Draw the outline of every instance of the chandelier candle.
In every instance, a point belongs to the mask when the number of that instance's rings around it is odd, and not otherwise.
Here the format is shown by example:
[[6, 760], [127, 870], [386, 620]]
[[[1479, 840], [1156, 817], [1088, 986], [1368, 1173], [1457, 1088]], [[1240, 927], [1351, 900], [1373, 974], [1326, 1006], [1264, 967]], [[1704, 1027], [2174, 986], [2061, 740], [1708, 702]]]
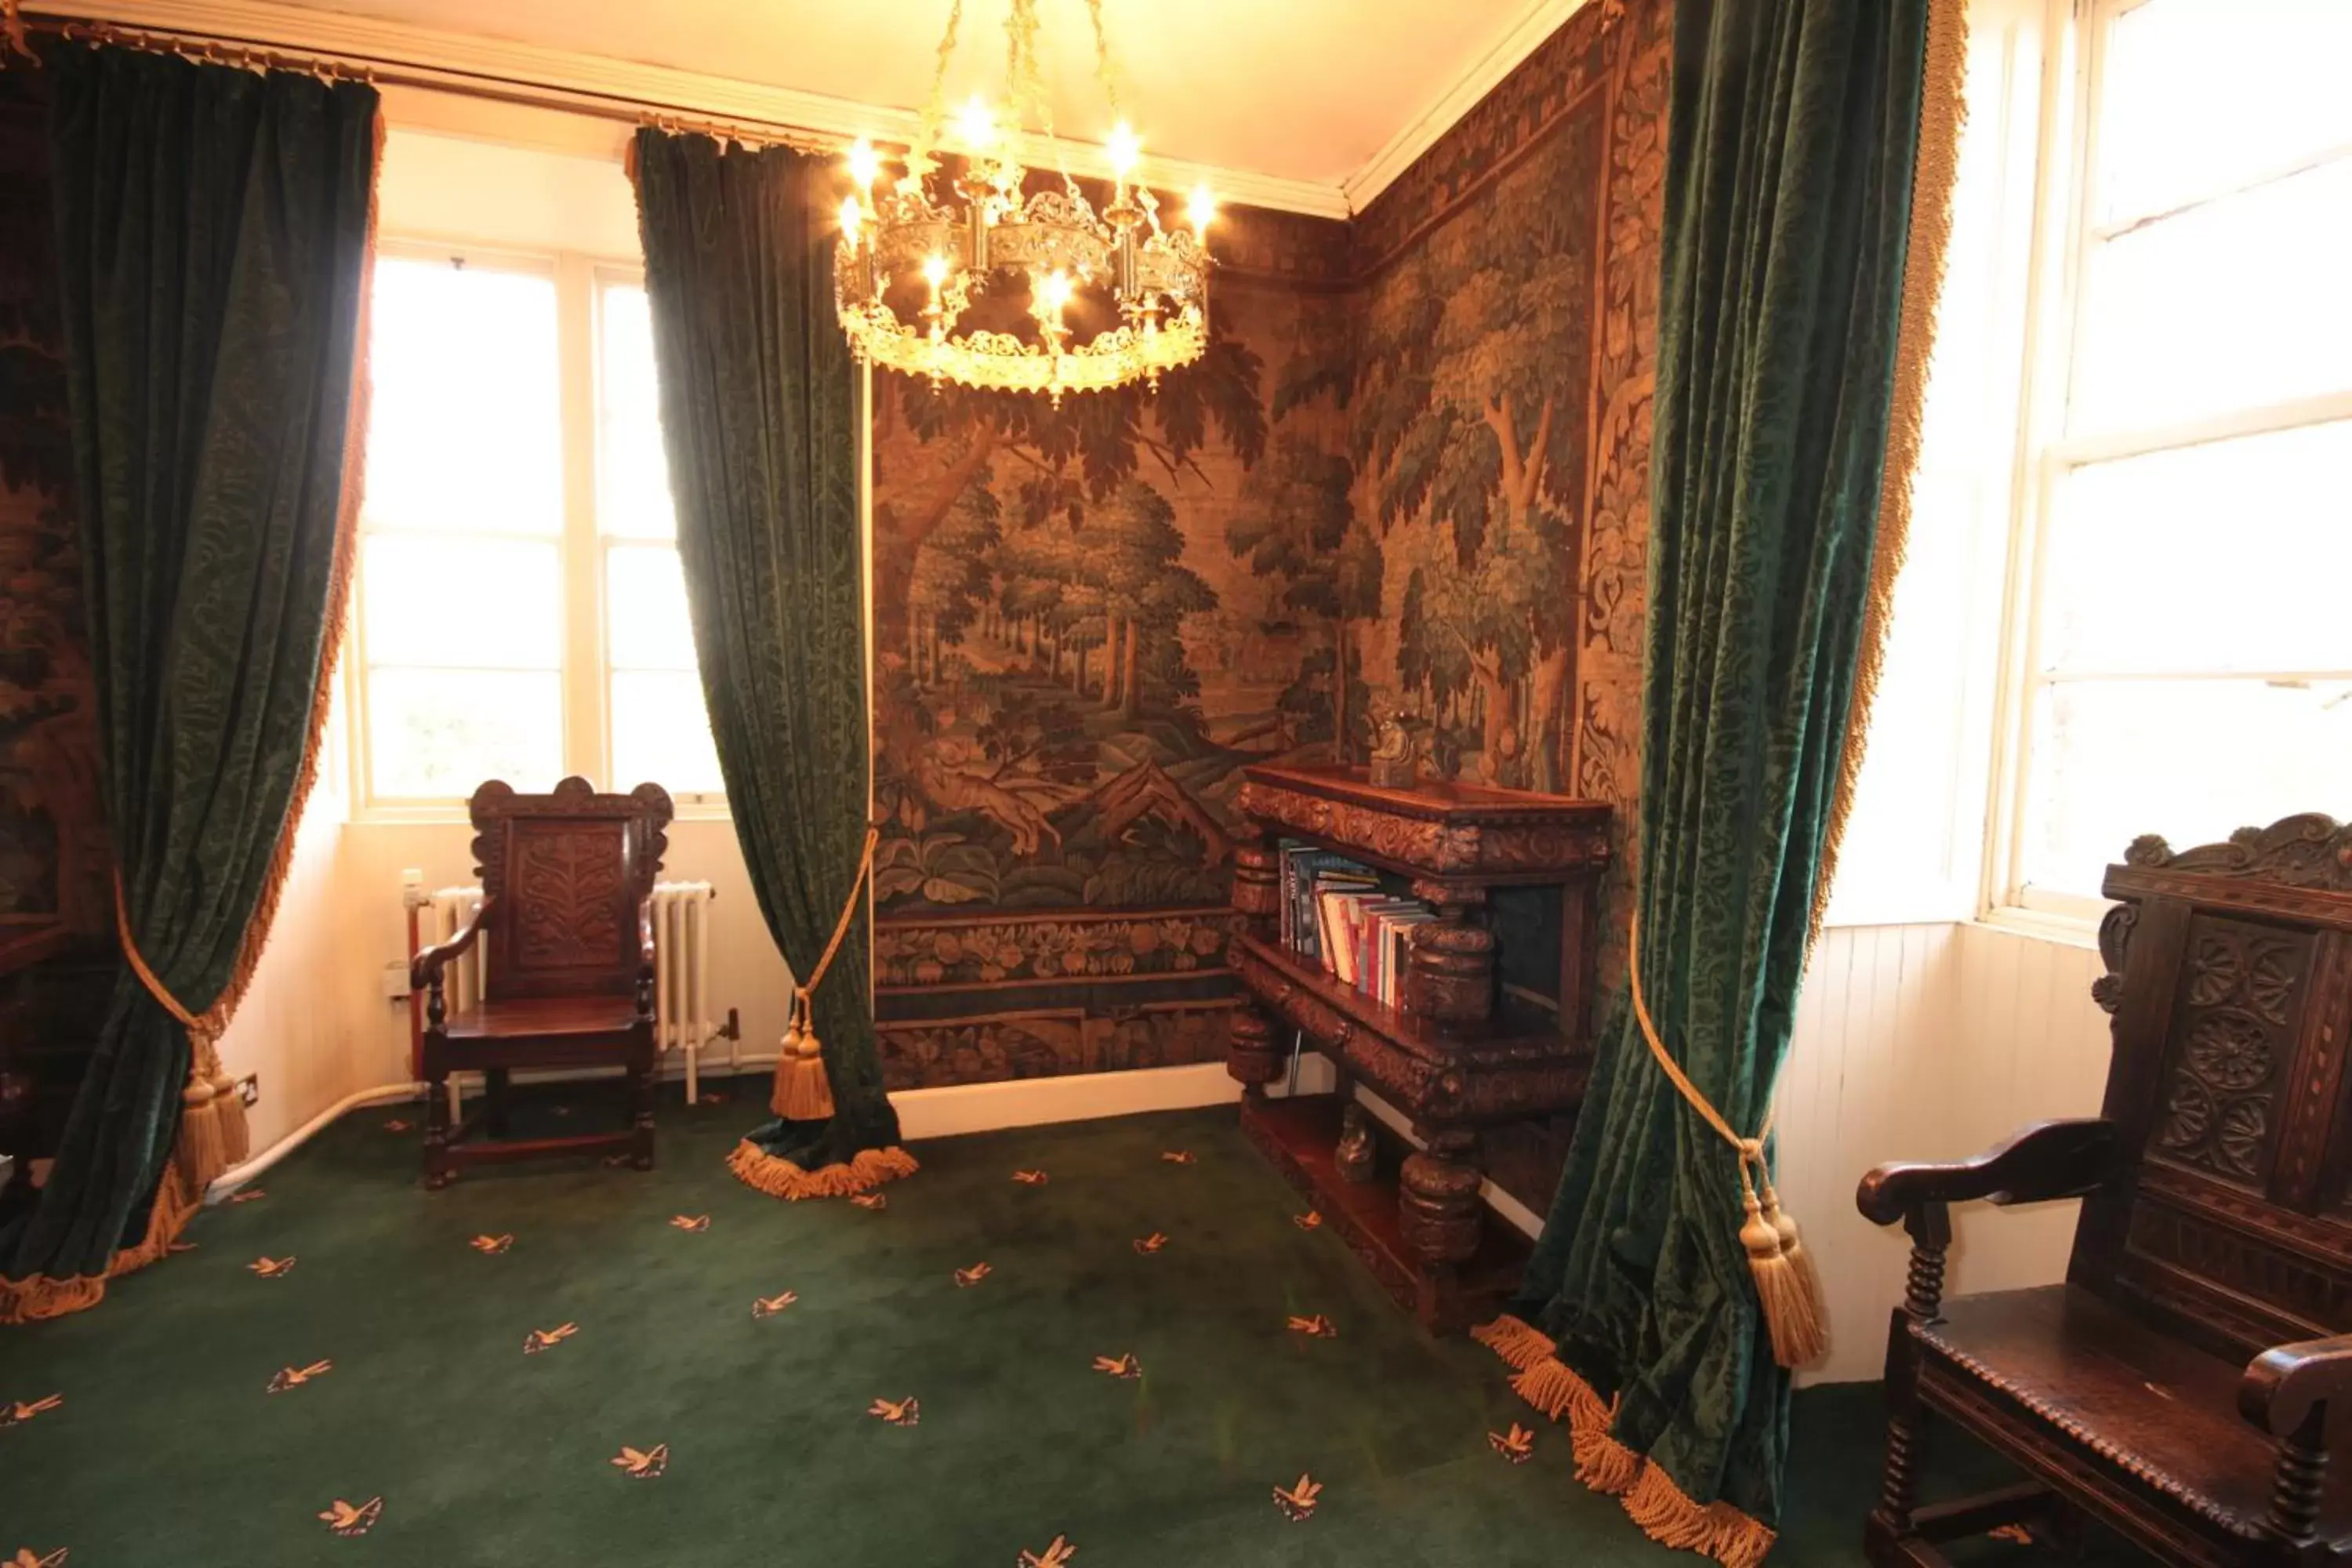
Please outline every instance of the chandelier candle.
[[[958, 0], [938, 51], [939, 68], [901, 176], [885, 183], [885, 156], [863, 137], [848, 149], [844, 164], [853, 189], [842, 201], [835, 287], [840, 322], [859, 361], [974, 388], [1045, 393], [1057, 405], [1065, 393], [1105, 390], [1141, 381], [1155, 387], [1160, 374], [1198, 359], [1207, 344], [1208, 233], [1215, 201], [1204, 184], [1192, 192], [1185, 227], [1162, 227], [1158, 196], [1137, 178], [1142, 144], [1118, 109], [1098, 2], [1089, 0], [1103, 89], [1114, 121], [1101, 152], [1111, 183], [1111, 202], [1098, 213], [1067, 169], [1064, 143], [1054, 138], [1035, 53], [1037, 0], [1012, 0], [1006, 121], [976, 95], [955, 116], [951, 137], [963, 163], [955, 179], [937, 178], [946, 120], [942, 89], [961, 14]], [[1053, 151], [1055, 175], [1031, 193], [1022, 136], [1034, 129]]]

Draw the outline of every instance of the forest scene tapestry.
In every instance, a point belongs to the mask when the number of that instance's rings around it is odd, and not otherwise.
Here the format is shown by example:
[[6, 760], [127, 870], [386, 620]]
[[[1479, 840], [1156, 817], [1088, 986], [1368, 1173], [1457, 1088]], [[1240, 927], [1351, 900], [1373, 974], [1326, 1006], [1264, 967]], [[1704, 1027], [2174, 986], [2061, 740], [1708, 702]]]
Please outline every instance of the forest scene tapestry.
[[0, 251], [0, 1070], [31, 1090], [29, 1149], [45, 1154], [70, 1104], [82, 1063], [110, 998], [115, 970], [109, 845], [100, 792], [96, 698], [84, 625], [81, 559], [70, 494], [71, 440], [51, 212], [45, 79], [38, 70], [0, 71], [0, 229], [12, 238]]
[[1254, 762], [1361, 761], [1377, 716], [1401, 712], [1418, 729], [1432, 773], [1628, 803], [1636, 785], [1642, 559], [1667, 5], [1612, 3], [1581, 11], [1350, 224], [1235, 208], [1219, 221], [1209, 354], [1158, 386], [1050, 402], [875, 377], [876, 810], [887, 820], [876, 864], [876, 973], [886, 1076], [893, 1089], [1217, 1059], [1234, 990], [1223, 961], [1241, 768]]

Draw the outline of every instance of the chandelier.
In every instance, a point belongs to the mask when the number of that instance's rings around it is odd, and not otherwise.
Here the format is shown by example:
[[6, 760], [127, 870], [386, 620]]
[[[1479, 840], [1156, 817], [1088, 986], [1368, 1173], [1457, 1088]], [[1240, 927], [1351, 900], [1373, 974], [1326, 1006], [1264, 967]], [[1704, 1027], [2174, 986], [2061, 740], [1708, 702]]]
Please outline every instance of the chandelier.
[[[1110, 180], [1110, 203], [1097, 212], [1067, 168], [1063, 142], [1055, 137], [1036, 53], [1037, 0], [1010, 0], [1007, 122], [976, 94], [949, 125], [943, 100], [947, 66], [955, 50], [962, 0], [953, 0], [929, 99], [899, 176], [885, 184], [885, 159], [862, 137], [849, 151], [835, 278], [839, 318], [857, 359], [930, 380], [983, 389], [1046, 393], [1057, 407], [1064, 394], [1147, 383], [1202, 355], [1207, 339], [1208, 226], [1215, 209], [1205, 184], [1193, 191], [1185, 226], [1162, 226], [1158, 195], [1135, 179], [1142, 147], [1118, 111], [1116, 82], [1098, 0], [1089, 0], [1099, 79], [1113, 123], [1101, 152]], [[1056, 174], [1033, 192], [1022, 156], [1024, 133], [1034, 129], [1053, 150]], [[942, 150], [961, 155], [951, 177], [940, 162]]]

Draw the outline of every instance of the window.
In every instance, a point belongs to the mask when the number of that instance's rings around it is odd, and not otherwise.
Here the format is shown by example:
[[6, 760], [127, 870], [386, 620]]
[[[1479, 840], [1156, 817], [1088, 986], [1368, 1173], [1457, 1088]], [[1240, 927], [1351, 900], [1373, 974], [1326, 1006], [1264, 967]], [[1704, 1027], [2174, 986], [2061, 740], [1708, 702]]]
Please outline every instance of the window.
[[512, 258], [385, 245], [374, 270], [371, 344], [373, 379], [357, 629], [358, 775], [370, 807], [444, 811], [491, 776], [541, 790], [569, 772], [622, 789], [652, 778], [686, 804], [718, 801], [721, 787], [695, 662], [659, 433], [649, 317], [639, 279], [574, 257]]
[[1992, 902], [2069, 915], [2094, 910], [2102, 871], [2137, 833], [2158, 832], [2181, 847], [2297, 811], [2343, 807], [2352, 771], [2352, 638], [2341, 605], [2352, 556], [2352, 293], [2343, 283], [2352, 243], [2352, 101], [2339, 78], [2352, 49], [2352, 6], [2289, 0], [2094, 0], [2080, 6], [2072, 176], [2044, 175], [2063, 217], [2048, 225], [2052, 310], [2040, 329], [2035, 409], [2026, 426], [2026, 513], [2011, 592], [2013, 660], [2006, 831], [1994, 864]]

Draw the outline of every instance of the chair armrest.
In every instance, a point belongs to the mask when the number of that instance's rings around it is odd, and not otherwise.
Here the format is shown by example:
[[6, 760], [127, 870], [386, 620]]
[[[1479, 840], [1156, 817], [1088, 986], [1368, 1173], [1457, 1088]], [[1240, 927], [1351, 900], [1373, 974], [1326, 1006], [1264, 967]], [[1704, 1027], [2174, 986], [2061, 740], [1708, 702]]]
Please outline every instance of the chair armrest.
[[2003, 1143], [1969, 1160], [1950, 1163], [1895, 1163], [1878, 1166], [1863, 1177], [1855, 1198], [1861, 1214], [1877, 1225], [1888, 1225], [1928, 1205], [1983, 1199], [2003, 1205], [2079, 1196], [2100, 1185], [2115, 1169], [2118, 1157], [2116, 1127], [2104, 1118], [2044, 1121], [2025, 1128]]
[[497, 899], [486, 899], [461, 928], [448, 940], [421, 951], [413, 957], [410, 967], [411, 989], [438, 988], [445, 966], [474, 947], [482, 930], [490, 923]]
[[2352, 1397], [2352, 1335], [2338, 1336], [2277, 1346], [2264, 1352], [2248, 1365], [2240, 1385], [2238, 1402], [2241, 1414], [2253, 1426], [2277, 1438], [2298, 1433], [2315, 1408], [2325, 1404], [2341, 1411]]

